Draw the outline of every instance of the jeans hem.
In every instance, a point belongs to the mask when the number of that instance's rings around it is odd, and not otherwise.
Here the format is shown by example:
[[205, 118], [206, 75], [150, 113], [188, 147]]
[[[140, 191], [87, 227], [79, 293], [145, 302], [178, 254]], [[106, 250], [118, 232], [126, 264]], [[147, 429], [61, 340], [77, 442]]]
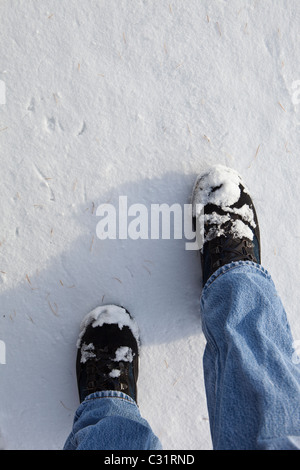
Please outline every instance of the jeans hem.
[[87, 395], [82, 403], [83, 404], [90, 401], [97, 399], [108, 398], [112, 398], [121, 399], [126, 401], [132, 404], [136, 405], [136, 402], [128, 395], [122, 392], [113, 390], [104, 390], [106, 391], [101, 391], [95, 392], [89, 395]]
[[235, 261], [237, 262], [232, 262], [223, 266], [222, 266], [215, 271], [209, 278], [203, 288], [203, 292], [209, 288], [209, 287], [218, 277], [223, 275], [230, 270], [245, 266], [248, 266], [255, 269], [260, 271], [265, 277], [269, 278], [271, 277], [267, 270], [261, 265], [251, 261]]

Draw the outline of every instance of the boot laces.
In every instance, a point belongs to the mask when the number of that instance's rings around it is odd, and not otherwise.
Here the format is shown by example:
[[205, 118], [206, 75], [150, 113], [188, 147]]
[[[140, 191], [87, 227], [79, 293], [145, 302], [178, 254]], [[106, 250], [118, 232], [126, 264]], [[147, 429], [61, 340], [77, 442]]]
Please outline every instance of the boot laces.
[[241, 261], [239, 260], [248, 261], [256, 261], [252, 253], [253, 248], [253, 244], [250, 240], [246, 239], [235, 239], [224, 237], [217, 237], [212, 241], [214, 246], [211, 249], [211, 254], [216, 256], [216, 260], [211, 264], [215, 268], [233, 261]]
[[[87, 384], [86, 390], [90, 393], [96, 391], [107, 390], [107, 389], [124, 391], [128, 389], [127, 381], [128, 373], [125, 363], [122, 361], [117, 362], [112, 359], [112, 353], [108, 351], [108, 348], [100, 349], [102, 348], [96, 348], [93, 352], [95, 353], [95, 357], [88, 359], [86, 364]], [[111, 373], [115, 370], [119, 375]]]

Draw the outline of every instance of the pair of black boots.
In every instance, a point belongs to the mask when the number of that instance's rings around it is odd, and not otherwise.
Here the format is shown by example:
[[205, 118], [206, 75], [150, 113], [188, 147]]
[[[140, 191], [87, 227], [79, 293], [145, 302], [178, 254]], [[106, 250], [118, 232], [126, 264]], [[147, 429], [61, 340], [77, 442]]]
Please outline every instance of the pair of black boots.
[[[241, 261], [250, 261], [260, 264], [260, 239], [258, 222], [255, 209], [247, 188], [236, 171], [220, 165], [216, 165], [198, 177], [195, 184], [192, 197], [193, 217], [194, 226], [201, 256], [202, 265], [203, 285], [218, 268], [232, 262]], [[139, 363], [139, 339], [137, 326], [130, 314], [125, 308], [114, 305], [106, 305], [95, 309], [84, 319], [77, 344], [78, 349], [76, 366], [79, 395], [81, 403], [89, 394], [100, 391], [111, 390], [123, 392], [137, 402], [137, 383]]]

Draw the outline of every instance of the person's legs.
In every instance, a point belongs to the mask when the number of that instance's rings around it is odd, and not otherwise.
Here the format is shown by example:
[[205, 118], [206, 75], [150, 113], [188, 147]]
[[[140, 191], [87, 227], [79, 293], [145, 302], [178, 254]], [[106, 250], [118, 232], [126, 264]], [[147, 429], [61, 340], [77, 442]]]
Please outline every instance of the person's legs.
[[207, 342], [204, 358], [204, 373], [212, 439], [214, 449], [287, 449], [300, 448], [300, 373], [299, 366], [292, 363], [293, 342], [285, 312], [272, 280], [269, 275], [261, 266], [254, 263], [240, 261], [220, 268], [210, 277], [203, 290], [201, 300], [203, 327]]
[[300, 448], [300, 374], [299, 365], [293, 364], [293, 342], [285, 312], [272, 280], [260, 263], [260, 234], [256, 212], [247, 188], [236, 171], [217, 165], [197, 178], [193, 194], [193, 214], [202, 262], [203, 288], [201, 300], [203, 329], [207, 342], [204, 358], [204, 373], [211, 432], [214, 449], [283, 449]]
[[137, 404], [138, 350], [139, 341], [137, 325], [125, 308], [113, 305], [99, 307], [94, 310], [83, 320], [77, 345], [78, 349], [76, 366], [79, 396], [81, 403], [75, 415], [73, 428], [64, 446], [64, 450], [152, 450], [161, 449], [160, 441], [154, 434], [146, 420], [142, 418]]

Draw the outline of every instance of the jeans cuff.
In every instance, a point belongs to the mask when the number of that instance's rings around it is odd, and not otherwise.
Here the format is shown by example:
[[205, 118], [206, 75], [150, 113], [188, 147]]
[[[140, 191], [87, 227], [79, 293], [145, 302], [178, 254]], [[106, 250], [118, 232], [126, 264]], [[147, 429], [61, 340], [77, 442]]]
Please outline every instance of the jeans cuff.
[[[203, 291], [207, 289], [218, 277], [233, 269], [240, 268], [247, 268], [245, 269], [250, 271], [249, 272], [253, 270], [253, 269], [258, 270], [267, 277], [270, 277], [270, 275], [266, 269], [262, 267], [262, 265], [256, 263], [251, 261], [235, 261], [237, 262], [232, 262], [223, 266], [219, 268], [210, 276], [205, 285], [203, 288]], [[248, 266], [249, 269], [247, 269]]]
[[93, 400], [101, 398], [114, 398], [123, 399], [132, 403], [135, 404], [135, 401], [128, 395], [120, 391], [110, 390], [106, 390], [104, 391], [98, 391], [86, 396], [84, 401], [82, 403]]

